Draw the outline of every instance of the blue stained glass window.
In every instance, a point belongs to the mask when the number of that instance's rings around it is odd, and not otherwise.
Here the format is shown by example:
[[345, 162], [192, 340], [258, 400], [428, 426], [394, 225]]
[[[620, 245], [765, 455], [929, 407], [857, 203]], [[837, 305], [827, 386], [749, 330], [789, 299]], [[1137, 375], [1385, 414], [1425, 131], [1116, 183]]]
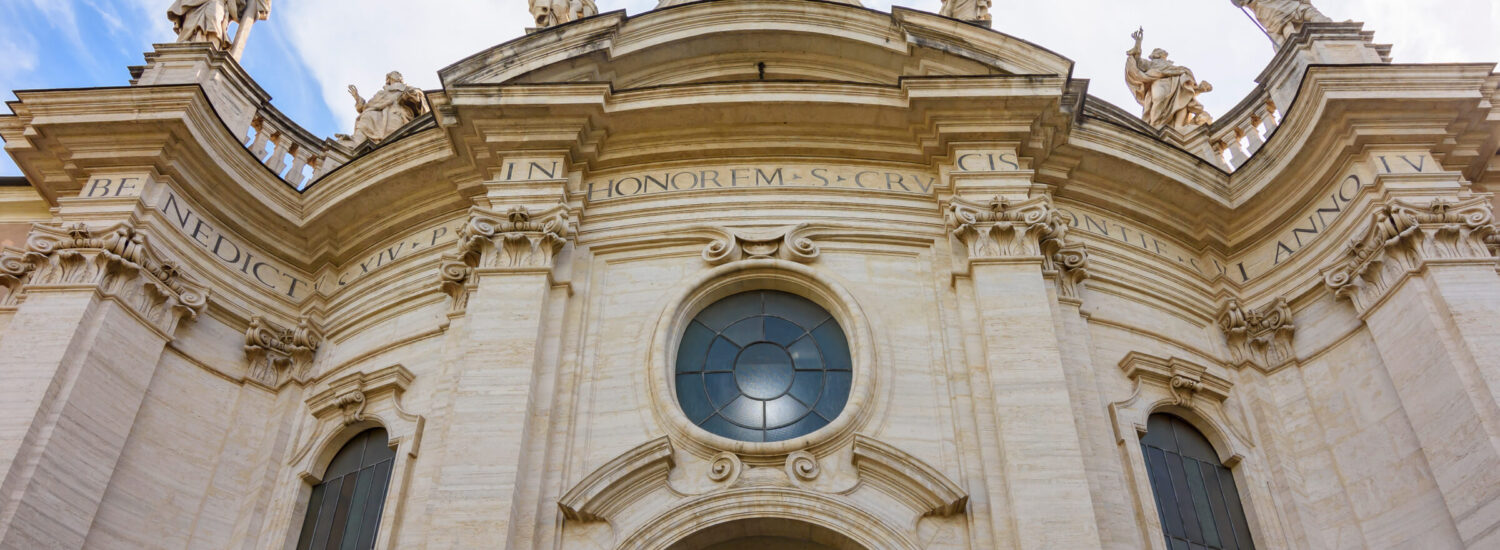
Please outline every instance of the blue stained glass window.
[[804, 436], [824, 427], [841, 413], [848, 400], [852, 381], [852, 363], [846, 337], [840, 325], [826, 310], [807, 299], [785, 292], [762, 290], [733, 295], [709, 306], [697, 315], [684, 331], [675, 364], [675, 383], [679, 404], [690, 421], [712, 433], [740, 441], [773, 442]]

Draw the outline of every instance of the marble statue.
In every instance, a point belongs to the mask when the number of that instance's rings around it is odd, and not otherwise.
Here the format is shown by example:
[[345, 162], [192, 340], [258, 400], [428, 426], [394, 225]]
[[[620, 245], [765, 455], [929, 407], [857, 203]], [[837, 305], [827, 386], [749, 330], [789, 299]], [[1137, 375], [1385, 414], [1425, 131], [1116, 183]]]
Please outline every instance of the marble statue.
[[[271, 7], [271, 0], [175, 0], [168, 10], [167, 15], [178, 35], [177, 42], [207, 42], [219, 49], [230, 51], [237, 58], [242, 51], [251, 27], [255, 21], [268, 19]], [[238, 23], [238, 28], [232, 41], [229, 32], [230, 23]]]
[[1332, 21], [1312, 5], [1310, 0], [1230, 0], [1240, 8], [1249, 7], [1261, 25], [1271, 37], [1274, 43], [1279, 47], [1290, 37], [1300, 31], [1303, 24], [1310, 22], [1328, 22]]
[[942, 7], [939, 14], [951, 18], [967, 21], [991, 21], [990, 11], [991, 0], [942, 0]]
[[1208, 124], [1211, 120], [1197, 96], [1212, 90], [1211, 83], [1197, 81], [1190, 69], [1177, 65], [1168, 59], [1168, 52], [1159, 48], [1155, 49], [1147, 60], [1141, 57], [1144, 30], [1139, 30], [1132, 34], [1136, 45], [1126, 53], [1128, 57], [1125, 71], [1126, 81], [1136, 99], [1143, 107], [1142, 118], [1150, 125], [1158, 129], [1169, 126], [1180, 131], [1186, 131], [1194, 126]]
[[530, 10], [534, 18], [537, 28], [545, 28], [570, 22], [597, 14], [598, 10], [594, 0], [530, 0]]
[[427, 112], [428, 108], [424, 93], [418, 88], [405, 84], [402, 75], [398, 72], [387, 73], [385, 85], [367, 100], [362, 98], [354, 84], [347, 88], [356, 101], [355, 108], [360, 113], [355, 123], [354, 133], [349, 140], [355, 147], [367, 141], [378, 143], [418, 116]]

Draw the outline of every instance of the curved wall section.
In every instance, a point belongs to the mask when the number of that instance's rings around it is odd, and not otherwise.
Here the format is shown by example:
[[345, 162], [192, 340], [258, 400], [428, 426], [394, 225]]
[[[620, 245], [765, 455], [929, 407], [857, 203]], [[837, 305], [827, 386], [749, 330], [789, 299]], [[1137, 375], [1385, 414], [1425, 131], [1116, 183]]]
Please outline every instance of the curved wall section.
[[[0, 132], [30, 182], [27, 201], [0, 202], [7, 240], [0, 261], [0, 548], [295, 548], [329, 495], [337, 454], [357, 434], [383, 430], [384, 498], [362, 493], [361, 540], [376, 548], [714, 549], [786, 543], [814, 549], [1167, 549], [1171, 534], [1201, 541], [1159, 510], [1161, 488], [1196, 487], [1160, 479], [1151, 418], [1170, 416], [1202, 436], [1191, 455], [1239, 493], [1234, 539], [1270, 549], [1372, 547], [1487, 548], [1500, 546], [1500, 429], [1500, 279], [1493, 212], [1500, 80], [1489, 65], [1389, 65], [1357, 23], [1315, 23], [1286, 41], [1260, 89], [1228, 123], [1163, 131], [1091, 96], [1066, 59], [1033, 44], [961, 21], [900, 8], [889, 14], [831, 1], [715, 0], [633, 15], [615, 11], [540, 30], [446, 67], [430, 110], [382, 141], [312, 160], [313, 140], [284, 127], [316, 182], [294, 189], [237, 124], [275, 114], [233, 58], [206, 45], [164, 45], [143, 69], [148, 87], [18, 92]], [[711, 428], [680, 385], [698, 382], [714, 415], [722, 411], [705, 373], [732, 375], [742, 366], [788, 388], [735, 383], [734, 389], [764, 403], [800, 392], [796, 377], [817, 371], [848, 397], [808, 430], [760, 439]], [[815, 370], [760, 317], [760, 332], [720, 359], [689, 331], [722, 300], [767, 295], [794, 296], [836, 324], [846, 349]], [[1259, 105], [1275, 105], [1275, 127], [1226, 153], [1234, 129], [1267, 124]]]

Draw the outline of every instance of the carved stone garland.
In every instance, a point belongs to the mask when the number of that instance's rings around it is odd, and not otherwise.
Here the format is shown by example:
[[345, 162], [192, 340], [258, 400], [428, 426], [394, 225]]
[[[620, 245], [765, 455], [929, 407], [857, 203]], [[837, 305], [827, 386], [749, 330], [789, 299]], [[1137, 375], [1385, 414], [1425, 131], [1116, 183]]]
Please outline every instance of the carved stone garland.
[[469, 221], [460, 229], [456, 252], [443, 255], [439, 267], [442, 289], [454, 298], [452, 311], [461, 312], [466, 308], [469, 284], [476, 269], [551, 269], [555, 256], [576, 233], [575, 225], [565, 204], [561, 203], [546, 209], [531, 209], [519, 206], [511, 208], [504, 214], [480, 208], [471, 209]]
[[1045, 273], [1056, 276], [1060, 298], [1076, 302], [1080, 299], [1080, 284], [1088, 278], [1089, 259], [1087, 248], [1083, 243], [1071, 243], [1066, 239], [1069, 223], [1046, 197], [1035, 197], [1017, 203], [998, 196], [985, 203], [979, 203], [956, 197], [951, 200], [945, 213], [945, 221], [950, 233], [966, 246], [969, 260], [1012, 257], [1041, 256]]
[[27, 288], [81, 285], [97, 285], [104, 295], [118, 299], [156, 328], [169, 335], [181, 318], [194, 318], [207, 306], [208, 288], [185, 274], [176, 263], [162, 258], [149, 246], [146, 235], [139, 233], [129, 223], [121, 222], [102, 228], [93, 228], [80, 222], [62, 225], [34, 224], [24, 249], [6, 249], [0, 252], [0, 284], [9, 290], [0, 301], [0, 306], [13, 306], [24, 300]]
[[820, 253], [819, 247], [807, 236], [813, 228], [809, 224], [804, 224], [767, 230], [716, 228], [711, 229], [722, 234], [721, 238], [710, 243], [702, 253], [704, 260], [713, 266], [746, 259], [780, 259], [807, 263], [816, 259]]
[[1348, 245], [1342, 259], [1322, 271], [1325, 284], [1338, 296], [1350, 298], [1360, 312], [1366, 311], [1376, 303], [1407, 274], [1417, 271], [1428, 262], [1475, 260], [1493, 261], [1496, 231], [1489, 197], [1475, 197], [1456, 202], [1441, 199], [1422, 205], [1396, 199], [1377, 207], [1364, 231]]
[[1285, 297], [1279, 297], [1275, 302], [1257, 310], [1247, 310], [1242, 308], [1238, 300], [1231, 299], [1222, 310], [1219, 319], [1219, 325], [1225, 336], [1233, 360], [1237, 366], [1251, 365], [1266, 371], [1273, 371], [1294, 361], [1296, 357], [1292, 345], [1295, 329], [1290, 308]]
[[296, 328], [286, 328], [278, 326], [259, 316], [253, 316], [245, 335], [244, 349], [250, 364], [250, 378], [263, 385], [274, 388], [294, 379], [305, 383], [309, 376], [314, 356], [323, 339], [321, 332], [311, 320], [305, 317], [299, 320]]

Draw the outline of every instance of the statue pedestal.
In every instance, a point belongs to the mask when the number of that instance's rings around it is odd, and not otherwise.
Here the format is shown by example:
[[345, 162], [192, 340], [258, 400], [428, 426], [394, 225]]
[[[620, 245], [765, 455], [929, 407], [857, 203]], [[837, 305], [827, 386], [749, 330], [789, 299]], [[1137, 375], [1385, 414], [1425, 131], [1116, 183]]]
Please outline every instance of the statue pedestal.
[[269, 103], [270, 97], [227, 52], [219, 50], [206, 43], [170, 43], [154, 45], [155, 50], [145, 55], [147, 65], [131, 67], [132, 85], [141, 86], [199, 84], [219, 116], [242, 143], [248, 140], [248, 131], [258, 110]]
[[1390, 45], [1380, 45], [1373, 42], [1374, 31], [1363, 31], [1363, 23], [1353, 22], [1336, 23], [1305, 23], [1301, 31], [1288, 40], [1256, 80], [1267, 89], [1279, 111], [1284, 114], [1288, 112], [1297, 95], [1307, 67], [1315, 65], [1390, 64]]

